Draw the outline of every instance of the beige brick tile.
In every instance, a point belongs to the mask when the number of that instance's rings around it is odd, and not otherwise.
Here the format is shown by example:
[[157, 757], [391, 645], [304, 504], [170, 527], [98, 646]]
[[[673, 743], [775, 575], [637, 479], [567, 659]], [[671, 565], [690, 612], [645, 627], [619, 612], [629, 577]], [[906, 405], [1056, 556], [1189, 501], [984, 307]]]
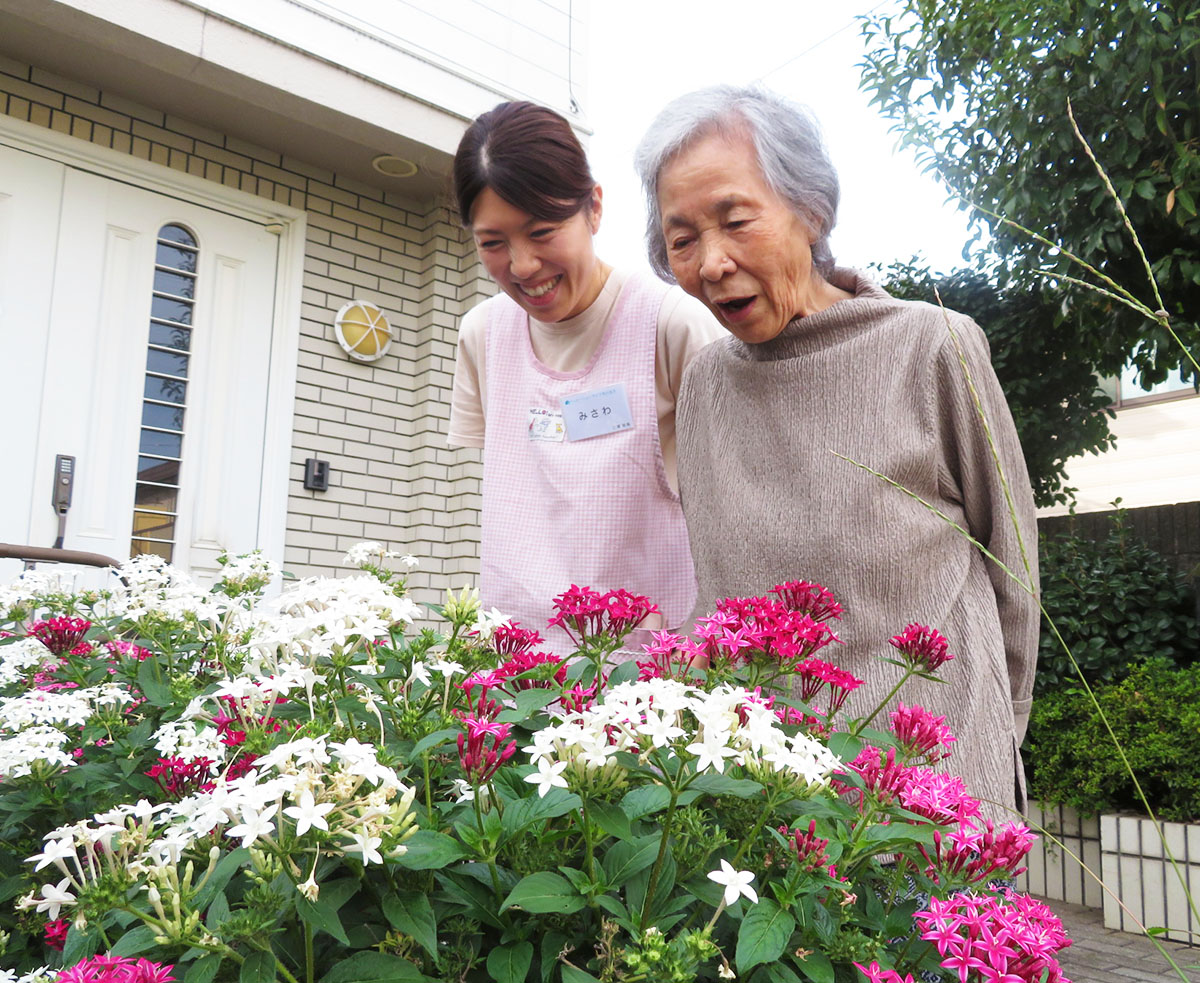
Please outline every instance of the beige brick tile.
[[306, 190], [308, 180], [305, 176], [296, 174], [260, 160], [255, 160], [252, 169], [257, 176], [265, 178], [275, 183], [284, 185], [300, 190]]
[[205, 127], [186, 118], [167, 114], [163, 124], [166, 128], [186, 135], [198, 141], [203, 141], [211, 145], [220, 145], [224, 139], [223, 134]]
[[8, 75], [0, 75], [0, 90], [35, 103], [54, 108], [62, 108], [65, 98], [62, 93], [46, 87]]
[[195, 142], [191, 137], [182, 134], [176, 133], [161, 126], [157, 126], [138, 119], [134, 119], [131, 126], [132, 132], [137, 136], [143, 137], [153, 142], [187, 152], [192, 152]]
[[151, 142], [149, 159], [154, 163], [169, 167], [169, 159], [170, 148], [161, 144]]
[[205, 158], [239, 170], [249, 172], [253, 164], [253, 160], [247, 156], [229, 151], [218, 144], [201, 140], [196, 140], [194, 152]]
[[105, 91], [101, 93], [100, 100], [101, 105], [114, 111], [136, 119], [142, 120], [156, 126], [161, 126], [165, 119], [165, 115], [162, 111], [151, 108], [119, 95]]
[[133, 121], [129, 116], [104, 108], [89, 101], [85, 101], [74, 97], [66, 97], [63, 109], [73, 114], [107, 126], [115, 130], [129, 130]]
[[70, 134], [71, 130], [72, 118], [70, 115], [58, 109], [51, 110], [50, 128], [57, 132], [65, 134]]
[[93, 125], [91, 121], [77, 117], [70, 117], [70, 134], [74, 137], [92, 142], [93, 132]]
[[229, 135], [225, 139], [225, 149], [276, 167], [281, 163], [281, 154], [247, 141]]

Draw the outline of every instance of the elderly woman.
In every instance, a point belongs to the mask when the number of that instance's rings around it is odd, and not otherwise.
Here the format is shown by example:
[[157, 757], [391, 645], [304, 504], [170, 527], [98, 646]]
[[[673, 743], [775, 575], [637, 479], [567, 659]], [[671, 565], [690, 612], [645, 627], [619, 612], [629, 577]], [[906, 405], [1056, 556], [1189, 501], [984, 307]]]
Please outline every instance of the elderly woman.
[[[867, 682], [855, 692], [848, 711], [861, 716], [887, 695], [897, 672], [873, 658], [889, 654], [888, 639], [913, 621], [940, 629], [958, 656], [940, 671], [948, 686], [914, 679], [900, 698], [945, 715], [958, 740], [947, 767], [962, 776], [971, 795], [996, 804], [984, 811], [998, 818], [1024, 796], [1018, 748], [1028, 719], [1039, 627], [1037, 601], [969, 542], [956, 523], [1026, 582], [1036, 585], [1036, 523], [1029, 481], [1009, 411], [990, 364], [986, 338], [969, 318], [928, 304], [898, 301], [858, 272], [835, 267], [828, 240], [837, 215], [838, 183], [814, 121], [798, 108], [763, 90], [716, 87], [681, 97], [663, 110], [639, 146], [636, 162], [649, 202], [648, 253], [656, 271], [705, 303], [731, 335], [699, 354], [684, 376], [677, 415], [680, 490], [699, 587], [697, 615], [723, 596], [759, 594], [774, 584], [803, 576], [833, 590], [847, 610], [838, 632], [847, 645], [831, 657]], [[939, 510], [941, 516], [846, 458], [879, 472]]]

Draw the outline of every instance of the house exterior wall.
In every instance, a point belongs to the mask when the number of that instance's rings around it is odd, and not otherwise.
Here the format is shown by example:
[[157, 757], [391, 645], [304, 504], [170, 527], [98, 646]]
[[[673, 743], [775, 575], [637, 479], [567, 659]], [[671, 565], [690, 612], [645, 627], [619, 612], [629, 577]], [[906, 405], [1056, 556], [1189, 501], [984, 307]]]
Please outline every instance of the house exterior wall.
[[[1118, 409], [1110, 428], [1117, 439], [1115, 448], [1101, 455], [1082, 455], [1067, 462], [1065, 484], [1078, 489], [1075, 511], [1083, 513], [1107, 511], [1118, 497], [1125, 508], [1137, 508], [1195, 501], [1200, 495], [1200, 396], [1190, 396]], [[1069, 510], [1062, 505], [1041, 510], [1041, 515], [1065, 515]]]
[[[154, 108], [8, 58], [0, 57], [0, 113], [306, 212], [307, 229], [284, 569], [297, 576], [339, 573], [344, 549], [363, 538], [421, 557], [422, 565], [410, 582], [417, 587], [456, 585], [477, 573], [479, 488], [478, 452], [450, 450], [444, 440], [459, 314], [491, 292], [469, 242], [444, 202], [421, 203], [212, 130]], [[335, 312], [349, 299], [372, 300], [386, 311], [398, 337], [387, 357], [370, 365], [351, 362], [332, 338]], [[305, 457], [320, 457], [331, 463], [331, 487], [326, 493], [305, 491], [302, 481]]]

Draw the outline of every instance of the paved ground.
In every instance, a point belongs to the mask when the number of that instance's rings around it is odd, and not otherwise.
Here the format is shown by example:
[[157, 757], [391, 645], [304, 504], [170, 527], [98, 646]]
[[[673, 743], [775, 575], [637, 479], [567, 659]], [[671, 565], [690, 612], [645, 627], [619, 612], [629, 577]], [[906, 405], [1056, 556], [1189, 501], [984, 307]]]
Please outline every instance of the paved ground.
[[1074, 943], [1062, 953], [1060, 961], [1064, 974], [1075, 983], [1181, 983], [1185, 979], [1190, 983], [1200, 983], [1200, 948], [1171, 942], [1161, 943], [1184, 972], [1183, 978], [1175, 972], [1150, 940], [1142, 936], [1110, 930], [1104, 927], [1102, 910], [1056, 901], [1045, 901], [1063, 922]]

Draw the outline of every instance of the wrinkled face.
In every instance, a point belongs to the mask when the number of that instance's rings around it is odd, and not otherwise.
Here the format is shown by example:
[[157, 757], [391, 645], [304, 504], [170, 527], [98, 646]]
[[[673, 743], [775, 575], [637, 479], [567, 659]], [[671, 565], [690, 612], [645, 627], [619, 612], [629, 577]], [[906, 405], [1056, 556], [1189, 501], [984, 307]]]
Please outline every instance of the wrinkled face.
[[659, 173], [658, 196], [668, 261], [682, 289], [703, 301], [732, 335], [752, 345], [775, 338], [793, 318], [822, 309], [821, 292], [827, 285], [812, 269], [811, 243], [814, 237], [807, 226], [765, 182], [750, 137], [738, 134], [728, 136], [713, 132], [680, 152]]
[[604, 282], [603, 269], [594, 252], [592, 238], [599, 226], [601, 211], [601, 190], [597, 185], [590, 203], [565, 221], [549, 221], [536, 218], [510, 204], [488, 187], [483, 190], [473, 204], [470, 226], [480, 258], [488, 272], [502, 290], [537, 320], [552, 323], [573, 317], [583, 312], [598, 296]]

